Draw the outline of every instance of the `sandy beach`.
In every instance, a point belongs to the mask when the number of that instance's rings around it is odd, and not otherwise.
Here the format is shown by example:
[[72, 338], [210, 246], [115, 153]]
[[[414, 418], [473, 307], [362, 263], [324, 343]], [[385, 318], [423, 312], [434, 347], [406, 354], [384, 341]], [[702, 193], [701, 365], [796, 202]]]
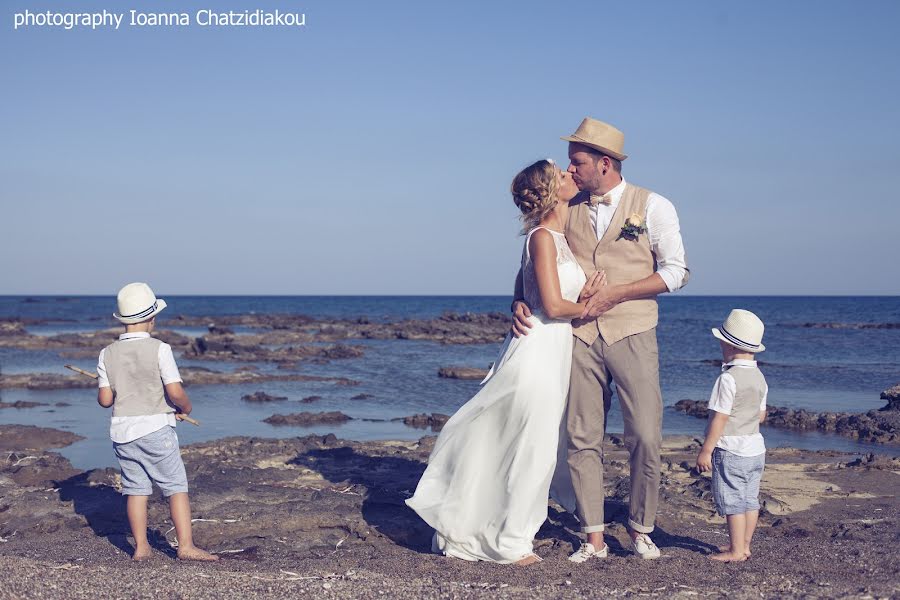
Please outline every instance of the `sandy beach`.
[[158, 494], [150, 503], [150, 523], [155, 554], [148, 563], [132, 564], [127, 523], [115, 468], [80, 471], [52, 449], [74, 442], [78, 435], [51, 429], [9, 425], [0, 427], [0, 550], [5, 571], [0, 587], [1, 598], [157, 597], [210, 598], [223, 596], [268, 597], [311, 594], [348, 598], [441, 597], [581, 598], [587, 595], [679, 597], [841, 596], [890, 597], [900, 593], [896, 576], [900, 561], [894, 549], [900, 537], [900, 459], [872, 455], [861, 459], [832, 451], [771, 450], [761, 492], [764, 504], [752, 559], [742, 564], [713, 564], [705, 555], [727, 539], [722, 520], [713, 513], [708, 478], [691, 470], [699, 443], [688, 437], [668, 437], [664, 445], [660, 513], [655, 537], [664, 556], [658, 561], [641, 561], [629, 553], [624, 523], [628, 487], [626, 454], [617, 436], [607, 439], [607, 504], [609, 559], [577, 567], [564, 560], [577, 542], [575, 519], [551, 505], [549, 518], [537, 537], [536, 550], [545, 561], [529, 568], [465, 562], [430, 554], [430, 530], [404, 504], [420, 475], [435, 438], [429, 435], [416, 442], [353, 442], [326, 436], [279, 439], [236, 437], [182, 447], [190, 483], [196, 542], [223, 556], [217, 565], [184, 563], [174, 559], [174, 536], [164, 500]]

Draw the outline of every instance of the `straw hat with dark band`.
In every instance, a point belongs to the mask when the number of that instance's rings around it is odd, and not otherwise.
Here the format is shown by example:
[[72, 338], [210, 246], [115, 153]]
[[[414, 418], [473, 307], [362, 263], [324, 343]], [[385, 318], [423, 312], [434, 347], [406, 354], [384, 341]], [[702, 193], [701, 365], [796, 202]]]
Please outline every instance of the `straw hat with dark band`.
[[596, 150], [621, 161], [626, 159], [627, 155], [623, 153], [624, 135], [621, 131], [609, 124], [588, 117], [584, 119], [577, 129], [572, 135], [561, 138], [562, 140], [581, 144]]
[[123, 324], [134, 324], [148, 320], [163, 310], [167, 305], [165, 301], [157, 298], [151, 288], [146, 283], [136, 282], [124, 286], [117, 295], [117, 311], [112, 315]]
[[740, 309], [733, 309], [721, 327], [712, 329], [713, 336], [722, 341], [738, 349], [753, 353], [765, 351], [765, 346], [761, 343], [764, 331], [764, 323], [752, 312]]

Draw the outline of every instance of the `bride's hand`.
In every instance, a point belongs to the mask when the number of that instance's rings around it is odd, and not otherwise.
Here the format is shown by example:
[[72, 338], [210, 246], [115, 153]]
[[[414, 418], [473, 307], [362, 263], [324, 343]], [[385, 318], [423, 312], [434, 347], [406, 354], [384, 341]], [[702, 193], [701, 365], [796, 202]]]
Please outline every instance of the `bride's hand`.
[[603, 286], [607, 284], [607, 277], [605, 271], [597, 271], [592, 274], [582, 289], [579, 296], [579, 302], [583, 302], [588, 298], [592, 296]]

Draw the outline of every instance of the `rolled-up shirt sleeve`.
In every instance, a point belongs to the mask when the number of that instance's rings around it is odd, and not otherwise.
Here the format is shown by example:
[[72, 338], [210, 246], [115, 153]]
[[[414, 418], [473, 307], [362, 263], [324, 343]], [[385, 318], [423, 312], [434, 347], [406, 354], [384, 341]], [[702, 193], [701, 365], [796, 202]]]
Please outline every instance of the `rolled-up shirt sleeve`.
[[98, 359], [97, 369], [98, 379], [98, 387], [101, 388], [107, 387], [111, 387], [108, 378], [104, 361], [104, 357], [105, 349], [100, 352]]
[[686, 284], [689, 271], [686, 264], [685, 251], [681, 234], [678, 216], [674, 206], [667, 198], [653, 192], [648, 199], [647, 210], [647, 230], [650, 244], [657, 261], [657, 272], [663, 280], [670, 292], [676, 291]]
[[719, 377], [714, 385], [708, 404], [708, 409], [721, 413], [730, 415], [732, 413], [736, 391], [736, 382], [733, 376], [727, 373], [722, 373]]
[[158, 360], [160, 373], [163, 384], [166, 385], [173, 383], [180, 383], [183, 381], [181, 377], [170, 345], [165, 343], [159, 345], [158, 356]]

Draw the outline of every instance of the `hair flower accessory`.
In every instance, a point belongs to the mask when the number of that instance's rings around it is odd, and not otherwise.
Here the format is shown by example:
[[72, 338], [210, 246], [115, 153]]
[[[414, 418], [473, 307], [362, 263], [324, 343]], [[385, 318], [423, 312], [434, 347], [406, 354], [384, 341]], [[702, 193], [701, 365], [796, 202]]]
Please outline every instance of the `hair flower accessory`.
[[620, 233], [617, 239], [626, 239], [632, 241], [637, 241], [640, 234], [647, 232], [646, 226], [642, 217], [635, 213], [626, 219], [625, 223], [621, 229]]

